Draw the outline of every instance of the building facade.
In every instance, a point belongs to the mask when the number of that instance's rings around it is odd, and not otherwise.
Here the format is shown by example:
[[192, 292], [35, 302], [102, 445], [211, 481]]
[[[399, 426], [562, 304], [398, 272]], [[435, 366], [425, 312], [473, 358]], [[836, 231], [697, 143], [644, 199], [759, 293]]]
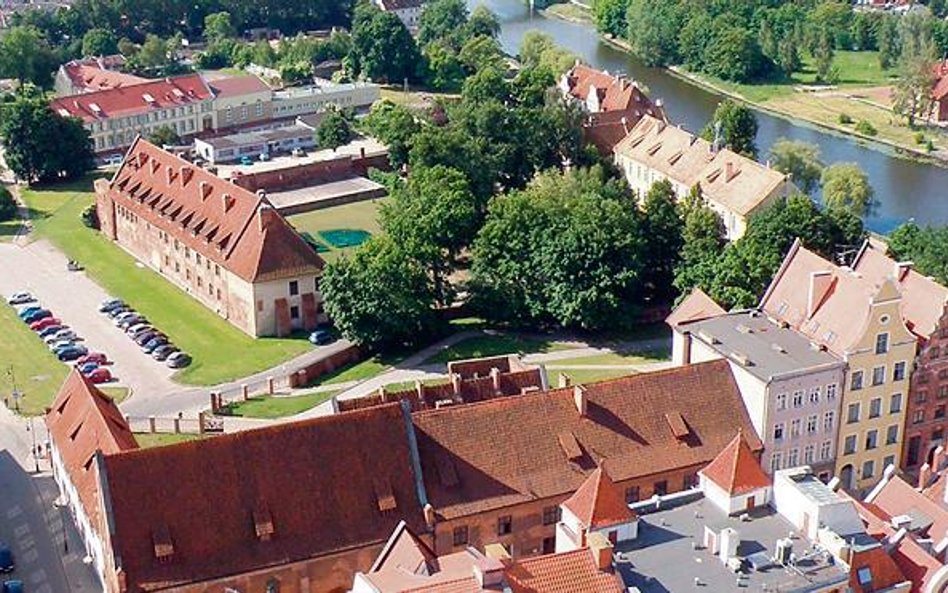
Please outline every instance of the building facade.
[[614, 162], [623, 173], [630, 186], [642, 198], [655, 182], [669, 180], [678, 199], [685, 198], [696, 186], [707, 205], [721, 216], [728, 239], [735, 240], [744, 234], [750, 217], [782, 197], [790, 195], [796, 189], [788, 176], [726, 148], [721, 148], [683, 129], [651, 116], [644, 114], [627, 135], [615, 146]]
[[139, 260], [246, 333], [252, 336], [285, 336], [298, 329], [310, 330], [326, 319], [318, 286], [323, 261], [268, 202], [264, 191], [253, 194], [140, 139], [130, 148], [125, 160], [111, 180], [100, 179], [95, 183], [97, 211], [102, 232]]
[[213, 93], [199, 74], [181, 76], [58, 98], [51, 103], [51, 108], [63, 116], [80, 118], [89, 131], [95, 152], [99, 154], [123, 152], [140, 135], [148, 136], [161, 127], [169, 127], [182, 137], [191, 137], [204, 131], [213, 129]]
[[315, 84], [302, 87], [291, 87], [273, 92], [272, 107], [273, 117], [277, 119], [292, 119], [304, 115], [324, 111], [331, 106], [341, 109], [365, 110], [381, 97], [380, 88], [377, 84], [361, 81], [349, 83], [336, 83], [326, 80], [320, 80]]
[[[720, 314], [706, 319], [678, 321], [674, 313], [669, 319], [673, 330], [673, 363], [680, 365], [724, 358], [728, 361], [755, 429], [765, 446], [761, 463], [770, 474], [785, 467], [810, 466], [825, 481], [829, 481], [835, 470], [840, 419], [841, 392], [845, 376], [845, 363], [828, 352], [815, 348], [807, 337], [788, 327], [783, 327], [759, 311], [751, 310]], [[684, 301], [680, 308], [688, 309], [693, 306]], [[702, 294], [688, 298], [705, 298]]]
[[195, 140], [194, 147], [198, 156], [207, 162], [213, 164], [238, 161], [243, 158], [268, 160], [281, 154], [288, 154], [295, 150], [308, 150], [317, 146], [313, 129], [299, 125], [290, 125], [267, 130], [243, 132], [229, 135]]
[[837, 266], [803, 247], [799, 240], [793, 245], [762, 300], [761, 309], [768, 315], [805, 335], [818, 347], [827, 349], [847, 364], [847, 374], [841, 390], [842, 403], [835, 474], [849, 491], [863, 491], [879, 481], [884, 467], [898, 462], [901, 454], [909, 378], [916, 349], [916, 338], [908, 328], [902, 313], [902, 294], [894, 278], [889, 276], [877, 283], [850, 269]]
[[272, 89], [258, 77], [253, 75], [244, 75], [214, 79], [207, 82], [215, 96], [213, 106], [214, 130], [220, 130], [239, 128], [267, 122], [273, 119]]
[[426, 0], [373, 0], [373, 4], [383, 11], [395, 14], [402, 22], [406, 28], [414, 34], [418, 30], [422, 13], [426, 4]]

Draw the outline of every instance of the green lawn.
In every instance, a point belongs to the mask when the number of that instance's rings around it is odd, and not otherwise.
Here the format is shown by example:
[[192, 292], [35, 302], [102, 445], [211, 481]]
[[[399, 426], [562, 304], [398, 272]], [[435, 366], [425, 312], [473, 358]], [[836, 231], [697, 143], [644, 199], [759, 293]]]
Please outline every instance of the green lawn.
[[547, 371], [549, 376], [550, 384], [553, 386], [557, 385], [557, 377], [561, 372], [569, 376], [573, 384], [580, 384], [593, 382], [628, 375], [635, 374], [634, 371], [622, 369], [551, 369]]
[[547, 363], [547, 367], [553, 368], [561, 366], [584, 365], [631, 365], [644, 364], [667, 359], [667, 356], [662, 356], [665, 352], [652, 353], [644, 352], [640, 354], [630, 353], [632, 354], [609, 353], [597, 355], [557, 360], [552, 360]]
[[192, 355], [194, 362], [175, 376], [178, 381], [193, 385], [210, 385], [246, 376], [270, 368], [311, 348], [307, 341], [301, 337], [288, 339], [253, 339], [231, 325], [156, 273], [138, 263], [127, 253], [98, 233], [83, 226], [79, 214], [93, 199], [88, 178], [82, 182], [23, 191], [23, 197], [33, 211], [35, 235], [49, 239], [71, 258], [82, 263], [91, 277], [114, 296], [121, 298], [146, 315], [150, 321], [167, 333], [176, 344]]
[[107, 395], [117, 404], [119, 404], [127, 398], [129, 394], [129, 389], [125, 387], [113, 387], [103, 386], [99, 386], [100, 391]]
[[505, 334], [486, 334], [458, 342], [428, 359], [425, 363], [446, 363], [456, 360], [494, 356], [506, 354], [550, 352], [570, 349], [574, 346], [553, 341], [533, 338], [527, 338]]
[[172, 433], [134, 433], [135, 438], [141, 448], [149, 448], [176, 444], [204, 438], [200, 435], [196, 434]]
[[329, 250], [320, 254], [326, 261], [332, 261], [341, 255], [350, 252], [355, 248], [335, 249], [319, 236], [319, 232], [334, 229], [352, 229], [363, 230], [375, 235], [381, 231], [378, 221], [378, 209], [388, 198], [379, 199], [357, 202], [309, 212], [288, 217], [288, 221], [301, 233], [309, 233], [312, 237], [325, 245]]
[[[14, 378], [17, 387], [24, 395], [19, 404], [21, 412], [26, 415], [38, 415], [43, 413], [46, 406], [50, 405], [67, 374], [68, 367], [56, 359], [39, 338], [17, 317], [15, 309], [5, 303], [0, 303], [0, 354], [0, 393], [5, 400], [11, 397]], [[11, 367], [13, 372], [12, 378], [10, 372]]]
[[339, 391], [329, 391], [327, 392], [320, 392], [290, 397], [253, 397], [245, 401], [229, 403], [221, 413], [236, 416], [273, 419], [293, 415], [310, 409], [328, 400]]

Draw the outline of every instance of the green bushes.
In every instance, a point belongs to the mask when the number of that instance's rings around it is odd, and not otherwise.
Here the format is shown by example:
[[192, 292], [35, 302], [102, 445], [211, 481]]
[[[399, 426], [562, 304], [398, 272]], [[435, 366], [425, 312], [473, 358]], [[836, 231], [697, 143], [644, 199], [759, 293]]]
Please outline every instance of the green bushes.
[[839, 123], [845, 125], [850, 125], [855, 121], [849, 115], [845, 113], [841, 113], [838, 118]]
[[0, 185], [0, 221], [5, 221], [14, 219], [17, 214], [17, 205], [10, 191]]
[[878, 132], [874, 126], [870, 122], [866, 120], [860, 120], [855, 126], [854, 130], [858, 133], [868, 136], [876, 136]]

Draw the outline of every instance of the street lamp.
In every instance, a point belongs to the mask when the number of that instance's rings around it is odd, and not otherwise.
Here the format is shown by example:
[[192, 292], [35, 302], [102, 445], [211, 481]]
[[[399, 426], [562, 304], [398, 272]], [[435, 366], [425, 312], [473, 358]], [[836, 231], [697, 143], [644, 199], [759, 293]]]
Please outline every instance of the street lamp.
[[66, 509], [67, 504], [64, 493], [53, 502], [53, 506], [59, 509], [61, 515], [63, 542], [64, 555], [68, 555], [69, 551], [68, 544], [67, 518]]
[[31, 453], [33, 457], [34, 461], [34, 473], [38, 474], [40, 470], [38, 459], [39, 458], [38, 454], [34, 428], [33, 425], [33, 417], [29, 417], [28, 425], [26, 429], [31, 435], [32, 444], [31, 449]]

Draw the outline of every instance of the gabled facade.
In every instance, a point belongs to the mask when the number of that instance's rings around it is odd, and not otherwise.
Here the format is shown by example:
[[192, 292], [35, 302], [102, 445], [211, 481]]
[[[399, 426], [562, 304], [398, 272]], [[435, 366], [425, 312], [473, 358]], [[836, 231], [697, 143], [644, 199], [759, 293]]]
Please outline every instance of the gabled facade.
[[901, 453], [905, 420], [905, 399], [909, 389], [909, 375], [916, 350], [916, 338], [910, 330], [902, 313], [903, 299], [898, 283], [892, 276], [876, 282], [847, 268], [839, 267], [807, 249], [797, 240], [791, 248], [761, 302], [761, 311], [777, 321], [795, 329], [819, 347], [833, 353], [847, 363], [847, 373], [841, 393], [842, 401], [835, 474], [849, 491], [862, 491], [872, 486], [881, 478], [884, 467], [898, 463]]
[[99, 179], [95, 184], [97, 212], [103, 234], [174, 284], [251, 336], [286, 336], [296, 329], [311, 329], [325, 319], [318, 282], [324, 262], [269, 203], [264, 192], [253, 194], [138, 138], [111, 180]]
[[623, 173], [630, 186], [641, 197], [658, 181], [669, 179], [678, 199], [683, 199], [697, 186], [706, 204], [721, 216], [728, 238], [734, 241], [746, 232], [748, 221], [752, 215], [795, 191], [795, 187], [788, 176], [726, 148], [717, 148], [711, 143], [679, 127], [673, 126], [662, 119], [644, 115], [614, 149], [614, 162]]
[[853, 265], [855, 271], [870, 281], [877, 281], [889, 277], [897, 283], [902, 296], [901, 311], [907, 326], [918, 340], [917, 354], [911, 369], [910, 385], [905, 402], [906, 410], [905, 432], [900, 467], [915, 475], [923, 463], [931, 464], [935, 448], [944, 444], [948, 421], [946, 410], [948, 406], [948, 288], [914, 270], [912, 262], [898, 262], [886, 256], [880, 248], [867, 241], [859, 253]]
[[761, 467], [758, 460], [739, 431], [729, 445], [707, 466], [699, 472], [699, 487], [707, 498], [729, 515], [754, 511], [758, 507], [770, 504], [772, 496], [772, 484], [770, 478]]
[[638, 516], [631, 510], [624, 498], [624, 493], [613, 481], [605, 469], [599, 466], [576, 491], [560, 505], [561, 519], [557, 525], [556, 536], [556, 552], [572, 551], [588, 545], [591, 536], [598, 533], [613, 545], [634, 540], [638, 532]]

